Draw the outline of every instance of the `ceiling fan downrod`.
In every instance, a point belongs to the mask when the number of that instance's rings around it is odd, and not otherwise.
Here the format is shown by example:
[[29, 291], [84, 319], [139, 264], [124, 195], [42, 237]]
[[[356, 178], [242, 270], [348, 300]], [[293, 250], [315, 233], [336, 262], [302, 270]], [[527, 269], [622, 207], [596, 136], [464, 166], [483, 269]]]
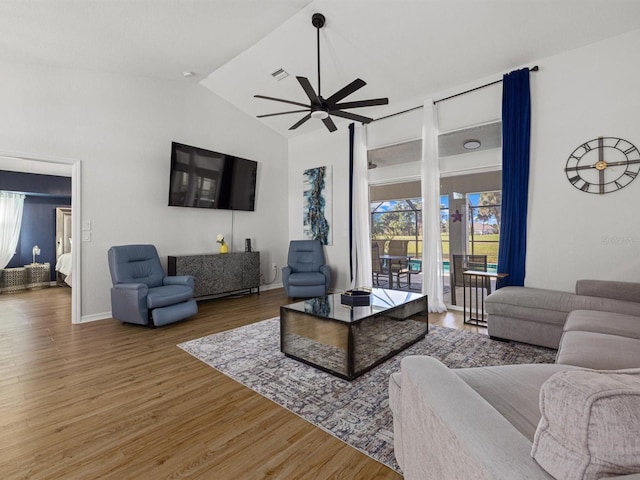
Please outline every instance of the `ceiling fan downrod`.
[[318, 97], [321, 97], [321, 85], [320, 62], [320, 30], [325, 24], [326, 19], [323, 14], [317, 13], [312, 14], [312, 25], [316, 28], [317, 36], [317, 65], [318, 87]]

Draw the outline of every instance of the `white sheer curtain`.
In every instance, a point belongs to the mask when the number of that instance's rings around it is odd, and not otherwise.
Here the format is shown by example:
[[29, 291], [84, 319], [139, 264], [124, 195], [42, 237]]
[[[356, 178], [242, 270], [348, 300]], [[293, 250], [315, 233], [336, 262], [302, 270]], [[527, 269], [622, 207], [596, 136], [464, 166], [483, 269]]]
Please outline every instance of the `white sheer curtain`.
[[442, 249], [440, 231], [440, 176], [438, 146], [438, 134], [437, 109], [431, 98], [424, 102], [423, 117], [422, 146], [421, 179], [423, 203], [422, 207], [423, 223], [423, 236], [422, 269], [423, 274], [422, 293], [428, 295], [429, 312], [442, 312], [447, 310], [444, 301], [442, 270]]
[[370, 223], [370, 210], [368, 176], [367, 141], [366, 125], [356, 125], [354, 129], [353, 162], [353, 194], [352, 201], [353, 239], [351, 257], [352, 264], [354, 268], [354, 275], [351, 285], [352, 289], [372, 286], [371, 240]]
[[23, 211], [23, 207], [25, 195], [12, 192], [0, 191], [0, 268], [5, 268], [13, 256], [19, 239]]

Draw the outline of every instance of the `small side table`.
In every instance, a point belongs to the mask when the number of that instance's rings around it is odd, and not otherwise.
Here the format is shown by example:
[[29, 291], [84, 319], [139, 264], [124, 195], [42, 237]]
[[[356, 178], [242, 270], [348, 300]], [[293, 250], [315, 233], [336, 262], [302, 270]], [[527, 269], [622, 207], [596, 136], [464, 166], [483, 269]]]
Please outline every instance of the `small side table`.
[[24, 266], [26, 273], [26, 289], [33, 289], [48, 288], [50, 285], [50, 263], [44, 263], [42, 264], [34, 263]]
[[24, 267], [19, 267], [15, 268], [11, 268], [0, 270], [0, 293], [13, 293], [25, 289], [26, 279], [26, 271]]
[[[507, 277], [508, 273], [494, 273], [482, 271], [468, 270], [463, 271], [463, 320], [464, 324], [468, 324], [486, 327], [487, 323], [485, 316], [484, 288], [491, 279], [501, 279]], [[467, 300], [467, 287], [469, 287], [469, 311], [467, 312], [466, 304]], [[471, 288], [475, 289], [475, 297], [471, 298]], [[479, 295], [478, 289], [482, 290]], [[475, 302], [471, 301], [475, 298]]]

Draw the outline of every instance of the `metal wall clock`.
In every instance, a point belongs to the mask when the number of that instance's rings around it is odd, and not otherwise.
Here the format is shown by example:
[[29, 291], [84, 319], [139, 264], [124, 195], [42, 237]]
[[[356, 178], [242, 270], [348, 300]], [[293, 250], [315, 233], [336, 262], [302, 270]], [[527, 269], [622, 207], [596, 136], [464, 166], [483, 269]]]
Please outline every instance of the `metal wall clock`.
[[565, 172], [570, 183], [576, 188], [586, 193], [599, 194], [611, 193], [627, 186], [637, 177], [640, 171], [640, 153], [637, 147], [628, 141], [617, 137], [598, 137], [579, 146], [572, 152], [566, 163]]

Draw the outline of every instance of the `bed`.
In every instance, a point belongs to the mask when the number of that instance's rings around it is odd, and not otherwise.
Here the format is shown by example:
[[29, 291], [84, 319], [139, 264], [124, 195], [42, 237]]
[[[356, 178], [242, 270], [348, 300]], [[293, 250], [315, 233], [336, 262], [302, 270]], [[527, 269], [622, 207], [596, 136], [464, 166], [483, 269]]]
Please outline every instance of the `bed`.
[[64, 283], [71, 287], [72, 258], [71, 252], [70, 252], [59, 255], [57, 262], [55, 267], [57, 283], [59, 284]]
[[72, 283], [71, 279], [72, 269], [72, 211], [71, 207], [56, 207], [56, 263], [55, 267], [56, 275], [56, 282], [58, 286], [67, 286], [71, 287]]

